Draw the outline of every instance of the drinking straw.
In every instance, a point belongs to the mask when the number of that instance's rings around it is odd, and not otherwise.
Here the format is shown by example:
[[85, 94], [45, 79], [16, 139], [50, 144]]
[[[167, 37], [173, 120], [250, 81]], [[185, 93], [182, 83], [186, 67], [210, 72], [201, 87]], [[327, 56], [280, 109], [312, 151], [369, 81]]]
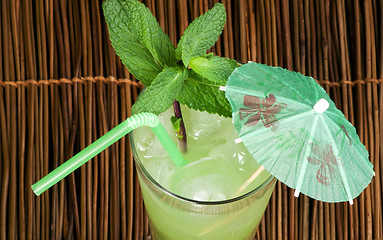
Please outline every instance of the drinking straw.
[[149, 126], [157, 137], [169, 155], [174, 164], [178, 167], [186, 166], [186, 162], [182, 155], [168, 134], [156, 115], [151, 113], [139, 113], [127, 119], [87, 147], [70, 159], [68, 160], [39, 181], [32, 185], [32, 189], [37, 196], [45, 191], [71, 173], [105, 149], [111, 145], [131, 131], [139, 127], [145, 126]]

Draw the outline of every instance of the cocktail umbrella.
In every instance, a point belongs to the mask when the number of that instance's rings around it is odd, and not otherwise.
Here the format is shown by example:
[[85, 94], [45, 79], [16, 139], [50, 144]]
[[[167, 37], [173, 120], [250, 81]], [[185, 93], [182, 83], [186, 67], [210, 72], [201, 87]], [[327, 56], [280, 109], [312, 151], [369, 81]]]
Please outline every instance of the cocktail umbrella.
[[352, 125], [338, 109], [320, 85], [313, 78], [304, 76], [302, 74], [275, 67], [250, 62], [234, 70], [229, 78], [226, 86], [222, 90], [226, 90], [226, 96], [232, 107], [233, 122], [241, 140], [256, 160], [268, 171], [287, 186], [295, 189], [295, 195], [298, 196], [300, 192], [315, 199], [327, 202], [335, 202], [348, 201], [352, 204], [352, 200], [359, 195], [370, 182], [374, 174], [373, 167], [368, 158], [368, 152], [360, 141], [355, 129]]

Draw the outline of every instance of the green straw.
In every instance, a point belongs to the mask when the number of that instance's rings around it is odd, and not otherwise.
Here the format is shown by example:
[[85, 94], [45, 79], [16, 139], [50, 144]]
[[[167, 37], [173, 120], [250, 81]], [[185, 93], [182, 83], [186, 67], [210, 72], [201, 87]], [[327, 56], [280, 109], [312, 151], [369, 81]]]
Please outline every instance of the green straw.
[[176, 166], [179, 167], [186, 165], [186, 162], [178, 149], [166, 131], [156, 115], [151, 113], [139, 113], [127, 119], [84, 149], [76, 155], [61, 165], [39, 181], [32, 185], [32, 189], [37, 196], [39, 195], [64, 178], [91, 159], [105, 149], [117, 141], [131, 131], [142, 126], [150, 126], [153, 131]]

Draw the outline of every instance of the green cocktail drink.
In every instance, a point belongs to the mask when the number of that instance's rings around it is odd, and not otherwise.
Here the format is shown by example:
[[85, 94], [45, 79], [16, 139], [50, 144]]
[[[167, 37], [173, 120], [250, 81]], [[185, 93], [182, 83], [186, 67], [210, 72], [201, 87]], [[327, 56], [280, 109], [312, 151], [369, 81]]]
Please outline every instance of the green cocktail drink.
[[[260, 166], [247, 151], [242, 144], [237, 144], [233, 141], [237, 136], [232, 123], [230, 119], [188, 109], [184, 106], [182, 109], [188, 137], [188, 151], [184, 158], [189, 162], [185, 167], [176, 168], [152, 132], [147, 128], [136, 129], [131, 135], [131, 142], [146, 209], [150, 219], [151, 229], [155, 240], [168, 239], [250, 239], [257, 228], [268, 202], [276, 181], [267, 171], [262, 171], [256, 179], [249, 184], [245, 183]], [[170, 122], [171, 109], [158, 116], [175, 142], [178, 141]]]

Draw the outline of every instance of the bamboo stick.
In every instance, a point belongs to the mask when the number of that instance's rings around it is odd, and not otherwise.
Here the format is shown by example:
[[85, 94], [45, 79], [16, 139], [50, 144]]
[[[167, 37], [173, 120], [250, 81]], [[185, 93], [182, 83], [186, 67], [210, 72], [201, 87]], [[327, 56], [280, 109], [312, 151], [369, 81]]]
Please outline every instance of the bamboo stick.
[[[247, 43], [248, 45], [247, 38], [246, 17], [247, 13], [246, 12], [247, 10], [246, 3], [244, 0], [240, 0], [239, 3], [239, 21], [240, 27], [239, 31], [240, 41], [240, 61], [245, 63], [246, 62], [248, 61], [248, 52]], [[260, 0], [262, 1], [264, 0]]]
[[[120, 206], [121, 210], [120, 215], [121, 213], [121, 238], [123, 239], [127, 239], [127, 217], [126, 184], [126, 154], [125, 154], [127, 150], [126, 147], [126, 137], [122, 137], [120, 141], [120, 150], [119, 154], [120, 158], [120, 187], [121, 201], [120, 199], [121, 204]], [[121, 115], [120, 122], [121, 122], [127, 118], [126, 104], [127, 96], [127, 88], [126, 84], [122, 84], [124, 85], [120, 87], [121, 101]]]
[[256, 62], [262, 62], [262, 57], [263, 53], [262, 48], [262, 36], [261, 31], [262, 33], [261, 26], [261, 18], [260, 9], [259, 4], [260, 6], [260, 1], [255, 2], [257, 3], [255, 7], [256, 9], [256, 47], [257, 54], [256, 57]]
[[[87, 239], [87, 235], [88, 231], [87, 226], [87, 187], [86, 180], [87, 182], [86, 175], [86, 165], [82, 165], [80, 169], [80, 194], [81, 192], [80, 199], [80, 239]], [[73, 84], [77, 85], [78, 95], [77, 93], [78, 99], [78, 106], [79, 114], [78, 112], [79, 126], [79, 151], [83, 150], [86, 146], [85, 140], [85, 112], [84, 108], [83, 89], [82, 84], [76, 82]]]
[[[93, 187], [92, 192], [93, 190], [92, 201], [92, 232], [93, 240], [97, 239], [98, 235], [98, 223], [97, 225], [98, 216], [101, 216], [101, 214], [97, 214], [102, 211], [98, 211], [98, 199], [99, 171], [99, 167], [98, 169], [100, 159], [97, 155], [94, 159], [93, 178]], [[97, 103], [96, 98], [96, 88], [92, 82], [90, 88], [94, 91], [88, 90], [91, 94], [89, 101], [93, 102], [92, 103], [91, 107], [92, 111], [92, 122], [91, 120], [92, 126], [92, 139], [90, 140], [95, 141], [97, 138], [97, 130], [96, 117], [97, 119], [96, 110]], [[100, 206], [102, 206], [101, 204], [100, 202]]]
[[[5, 117], [6, 116], [5, 111], [4, 101], [1, 101], [0, 109], [0, 113], [1, 133], [2, 131], [1, 137], [2, 143], [3, 165], [2, 172], [1, 203], [0, 208], [0, 234], [1, 240], [7, 239], [7, 229], [6, 231], [7, 223], [6, 225], [7, 219], [7, 197], [8, 191], [10, 166], [9, 159], [8, 141], [7, 136], [6, 120]], [[2, 87], [0, 90], [0, 99], [4, 99], [4, 91]]]
[[[283, 36], [282, 29], [281, 2], [280, 0], [275, 0], [275, 12], [276, 18], [277, 38], [276, 36], [277, 42], [277, 50], [278, 66], [285, 66], [284, 59], [284, 53]], [[287, 196], [286, 198], [283, 199], [287, 199]]]
[[269, 57], [267, 49], [268, 49], [267, 44], [266, 34], [267, 34], [266, 26], [267, 24], [265, 20], [266, 18], [265, 13], [264, 0], [258, 1], [259, 2], [259, 6], [258, 4], [257, 7], [259, 10], [258, 14], [260, 15], [260, 18], [258, 22], [259, 22], [260, 26], [259, 28], [261, 32], [260, 33], [260, 39], [263, 39], [259, 41], [262, 47], [262, 50], [259, 51], [265, 52], [262, 55], [262, 62], [267, 63], [269, 63]]
[[[255, 61], [256, 61], [257, 54], [256, 43], [257, 45], [256, 32], [255, 13], [256, 10], [253, 1], [249, 1], [248, 4], [248, 13], [249, 37], [249, 43], [248, 47], [250, 52], [249, 57], [250, 60]], [[227, 37], [223, 39], [227, 41]]]
[[[10, 86], [8, 93], [11, 95], [9, 96], [10, 102], [10, 122], [14, 124], [10, 124], [9, 140], [10, 160], [10, 176], [9, 193], [9, 197], [8, 201], [9, 201], [8, 211], [9, 211], [8, 219], [9, 229], [8, 227], [9, 238], [13, 239], [16, 238], [16, 219], [17, 213], [16, 215], [17, 207], [16, 205], [17, 201], [17, 191], [16, 193], [17, 188], [16, 183], [17, 185], [17, 171], [16, 173], [17, 167], [16, 163], [17, 161], [17, 124], [15, 124], [17, 121], [17, 117], [16, 115], [17, 111], [15, 111], [17, 105], [16, 98], [16, 89], [14, 86]], [[15, 78], [10, 80], [15, 81]]]
[[25, 102], [26, 104], [25, 97], [25, 87], [23, 86], [18, 88], [18, 129], [18, 150], [19, 156], [18, 154], [19, 172], [19, 197], [18, 206], [19, 212], [18, 217], [19, 217], [18, 221], [19, 229], [19, 239], [25, 240], [25, 234], [25, 226], [26, 222], [25, 215], [25, 184], [24, 176], [25, 168], [25, 151], [26, 129], [26, 113]]
[[[374, 165], [375, 173], [375, 177], [372, 182], [373, 182], [373, 197], [372, 199], [374, 203], [372, 215], [373, 219], [373, 238], [377, 239], [381, 238], [382, 224], [382, 219], [381, 221], [382, 213], [381, 192], [380, 173], [381, 175], [380, 169], [379, 154], [380, 156], [379, 147], [380, 138], [379, 129], [379, 124], [378, 101], [378, 85], [376, 81], [371, 83], [372, 90], [372, 94], [371, 98], [372, 104], [372, 117], [373, 123], [371, 127], [373, 129], [374, 143], [374, 149], [375, 157], [372, 161]], [[376, 50], [375, 33], [375, 29], [374, 25], [376, 25], [373, 18], [374, 16], [373, 8], [373, 4], [369, 1], [368, 8], [371, 26], [371, 32], [370, 30], [371, 38], [371, 78], [376, 80], [377, 76], [377, 67]]]

